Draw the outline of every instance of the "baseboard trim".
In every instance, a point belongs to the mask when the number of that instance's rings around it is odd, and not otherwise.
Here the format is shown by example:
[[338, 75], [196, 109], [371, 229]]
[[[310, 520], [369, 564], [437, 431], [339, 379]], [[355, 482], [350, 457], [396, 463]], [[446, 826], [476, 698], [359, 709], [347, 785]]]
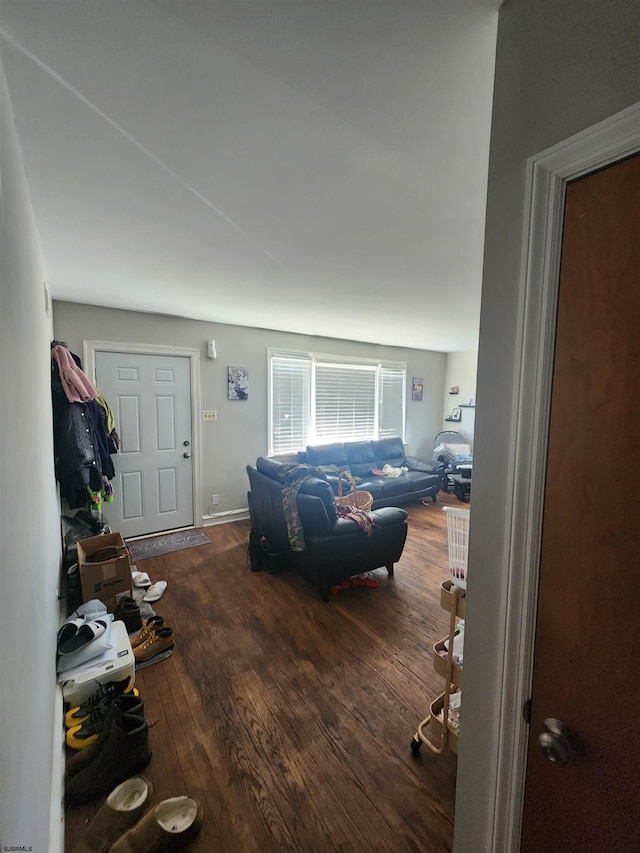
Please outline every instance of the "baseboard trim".
[[202, 526], [205, 527], [243, 520], [249, 519], [249, 511], [248, 507], [244, 507], [238, 509], [217, 513], [210, 515], [203, 516], [202, 522]]
[[[65, 820], [63, 803], [64, 795], [65, 749], [65, 740], [61, 734], [64, 730], [64, 703], [62, 689], [62, 685], [56, 681], [54, 693], [54, 712], [52, 716], [52, 734], [51, 741], [53, 745], [50, 796], [49, 838], [48, 853], [64, 853]], [[66, 617], [66, 601], [63, 597], [59, 602], [59, 624], [63, 622]]]

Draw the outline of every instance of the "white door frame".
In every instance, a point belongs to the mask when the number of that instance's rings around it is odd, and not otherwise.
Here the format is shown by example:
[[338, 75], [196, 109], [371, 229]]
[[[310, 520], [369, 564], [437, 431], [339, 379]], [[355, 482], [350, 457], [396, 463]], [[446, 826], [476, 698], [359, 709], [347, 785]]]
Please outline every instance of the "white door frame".
[[92, 340], [83, 340], [83, 363], [87, 366], [87, 370], [92, 382], [95, 382], [96, 352], [106, 352], [185, 357], [189, 359], [190, 371], [190, 387], [192, 434], [192, 474], [193, 524], [198, 527], [202, 526], [203, 512], [202, 494], [201, 437], [201, 422], [200, 418], [201, 398], [199, 369], [200, 365], [200, 350], [193, 348], [184, 348], [150, 344], [134, 344], [123, 342], [112, 342]]
[[565, 191], [568, 182], [640, 151], [640, 102], [528, 160], [527, 166], [523, 247], [519, 291], [520, 307], [514, 404], [515, 445], [509, 461], [513, 479], [513, 499], [510, 520], [510, 539], [505, 627], [505, 650], [501, 689], [495, 698], [492, 719], [501, 719], [494, 777], [491, 781], [495, 794], [493, 814], [486, 816], [492, 829], [492, 851], [508, 852], [519, 850], [526, 769], [528, 726], [520, 712], [531, 693], [547, 444]]

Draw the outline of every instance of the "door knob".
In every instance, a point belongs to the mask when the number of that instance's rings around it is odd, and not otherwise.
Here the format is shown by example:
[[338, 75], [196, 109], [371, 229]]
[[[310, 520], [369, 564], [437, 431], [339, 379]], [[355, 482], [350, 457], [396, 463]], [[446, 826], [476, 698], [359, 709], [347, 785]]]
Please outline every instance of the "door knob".
[[191, 453], [189, 452], [184, 452], [183, 455], [183, 457], [188, 459], [189, 458], [191, 457]]
[[574, 731], [559, 720], [552, 718], [546, 718], [543, 723], [544, 731], [538, 737], [537, 742], [545, 758], [551, 763], [557, 766], [562, 766], [579, 761], [583, 754], [583, 745]]

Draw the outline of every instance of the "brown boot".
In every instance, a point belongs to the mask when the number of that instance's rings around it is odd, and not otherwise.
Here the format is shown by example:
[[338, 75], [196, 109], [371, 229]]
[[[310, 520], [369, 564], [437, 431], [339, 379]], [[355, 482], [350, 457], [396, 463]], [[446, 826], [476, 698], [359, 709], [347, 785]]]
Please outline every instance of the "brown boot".
[[173, 648], [174, 644], [174, 637], [172, 629], [168, 627], [162, 627], [157, 629], [145, 640], [134, 648], [133, 652], [135, 660], [140, 663], [146, 662], [158, 655]]
[[155, 631], [162, 627], [164, 623], [164, 617], [156, 615], [148, 618], [139, 632], [130, 638], [132, 648], [139, 646], [155, 633]]
[[65, 786], [65, 804], [76, 805], [90, 802], [100, 796], [107, 793], [120, 783], [143, 770], [151, 761], [151, 752], [148, 741], [148, 727], [144, 717], [116, 711], [111, 719], [111, 725], [105, 729], [107, 735], [99, 752], [87, 766], [68, 779]]
[[73, 853], [108, 853], [113, 843], [125, 832], [137, 823], [149, 807], [152, 793], [152, 784], [142, 776], [135, 776], [118, 785], [109, 795], [83, 836], [73, 849]]
[[180, 796], [164, 800], [149, 811], [137, 824], [127, 831], [111, 848], [110, 853], [169, 853], [181, 849], [193, 840], [200, 831], [203, 820], [202, 807], [196, 799], [188, 796]]

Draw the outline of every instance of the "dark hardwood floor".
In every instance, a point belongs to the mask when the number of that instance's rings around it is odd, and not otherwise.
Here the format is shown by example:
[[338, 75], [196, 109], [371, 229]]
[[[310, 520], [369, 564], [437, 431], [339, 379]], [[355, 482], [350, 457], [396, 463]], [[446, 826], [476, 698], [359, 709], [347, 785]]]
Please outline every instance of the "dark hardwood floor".
[[[433, 853], [452, 850], [456, 757], [449, 751], [437, 756], [424, 747], [417, 759], [410, 751], [411, 737], [444, 685], [432, 668], [432, 645], [448, 632], [448, 614], [439, 605], [440, 583], [448, 578], [446, 518], [442, 505], [462, 505], [454, 496], [440, 493], [437, 504], [409, 506], [409, 536], [393, 578], [378, 569], [379, 587], [352, 587], [323, 602], [318, 592], [296, 574], [251, 573], [247, 560], [248, 522], [237, 522], [205, 529], [212, 543], [138, 563], [154, 580], [167, 579], [169, 588], [153, 608], [175, 632], [176, 644], [172, 657], [137, 672], [136, 683], [144, 700], [153, 758], [144, 774], [153, 782], [156, 801], [186, 792], [203, 801], [203, 831], [189, 848], [193, 853], [295, 851], [310, 853], [383, 851]], [[103, 801], [66, 810], [66, 849], [70, 851]]]

